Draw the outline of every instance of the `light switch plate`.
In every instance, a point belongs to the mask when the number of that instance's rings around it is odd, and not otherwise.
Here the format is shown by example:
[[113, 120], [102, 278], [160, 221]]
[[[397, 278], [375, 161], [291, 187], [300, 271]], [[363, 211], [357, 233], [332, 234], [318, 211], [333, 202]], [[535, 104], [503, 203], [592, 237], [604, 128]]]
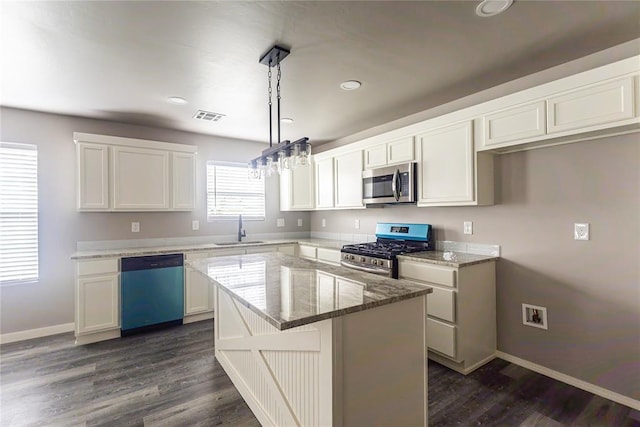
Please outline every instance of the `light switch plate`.
[[197, 220], [192, 220], [192, 230], [194, 231], [199, 230], [199, 221]]
[[589, 240], [589, 223], [575, 223], [574, 226], [574, 240]]
[[360, 221], [359, 219], [355, 219], [354, 224], [355, 229], [359, 229], [360, 227]]
[[132, 222], [131, 225], [131, 232], [135, 233], [140, 232], [140, 223], [138, 222]]
[[303, 221], [302, 219], [298, 219], [297, 222], [298, 227], [302, 227], [303, 225]]
[[284, 218], [278, 218], [277, 221], [277, 227], [283, 227], [285, 226], [285, 222]]
[[469, 235], [473, 234], [473, 222], [469, 221], [465, 221], [464, 223], [463, 221], [463, 230], [464, 234], [468, 234]]
[[323, 218], [322, 221], [322, 227], [326, 227], [326, 219]]

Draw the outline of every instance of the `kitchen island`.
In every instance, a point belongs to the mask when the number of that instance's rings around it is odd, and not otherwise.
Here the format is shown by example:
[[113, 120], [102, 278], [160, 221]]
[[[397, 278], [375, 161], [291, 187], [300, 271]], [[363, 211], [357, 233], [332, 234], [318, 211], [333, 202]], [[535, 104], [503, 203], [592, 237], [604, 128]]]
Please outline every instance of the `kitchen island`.
[[215, 356], [262, 425], [285, 426], [352, 426], [427, 425], [427, 401], [426, 295], [433, 291], [430, 287], [402, 280], [392, 279], [277, 253], [269, 253], [201, 259], [189, 263], [192, 268], [209, 278], [214, 290], [215, 326]]

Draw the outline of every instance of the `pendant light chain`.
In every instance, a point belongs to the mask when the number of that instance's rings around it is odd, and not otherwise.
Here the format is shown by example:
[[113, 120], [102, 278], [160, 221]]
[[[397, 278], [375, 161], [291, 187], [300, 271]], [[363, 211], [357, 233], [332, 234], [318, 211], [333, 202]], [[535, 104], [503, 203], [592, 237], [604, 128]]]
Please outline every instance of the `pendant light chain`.
[[270, 147], [272, 147], [272, 112], [272, 84], [271, 86], [272, 77], [271, 62], [269, 62], [268, 71], [268, 93], [269, 123], [270, 143]]
[[278, 143], [282, 142], [281, 141], [280, 128], [280, 111], [281, 89], [280, 83], [281, 79], [281, 71], [280, 62], [278, 59], [277, 68], [277, 84], [276, 88], [277, 92], [277, 115], [278, 137]]

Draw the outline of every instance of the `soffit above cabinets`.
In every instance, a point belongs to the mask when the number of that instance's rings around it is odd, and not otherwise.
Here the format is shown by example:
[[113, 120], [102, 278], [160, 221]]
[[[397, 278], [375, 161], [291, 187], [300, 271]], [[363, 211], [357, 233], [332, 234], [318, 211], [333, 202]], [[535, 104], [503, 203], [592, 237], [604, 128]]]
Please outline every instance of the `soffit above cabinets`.
[[[267, 68], [257, 60], [275, 41], [292, 49], [282, 67], [282, 116], [293, 118], [295, 122], [282, 125], [282, 140], [304, 135], [316, 144], [341, 138], [529, 74], [561, 64], [639, 37], [640, 2], [616, 1], [518, 2], [497, 17], [481, 18], [474, 13], [478, 2], [125, 2], [6, 2], [1, 2], [1, 88], [3, 106], [97, 118], [264, 142], [268, 141], [267, 94]], [[199, 109], [222, 115], [219, 121], [194, 120], [193, 116]], [[359, 80], [363, 86], [354, 91], [343, 91], [339, 86], [344, 80]], [[170, 104], [168, 97], [183, 97], [187, 104]]]

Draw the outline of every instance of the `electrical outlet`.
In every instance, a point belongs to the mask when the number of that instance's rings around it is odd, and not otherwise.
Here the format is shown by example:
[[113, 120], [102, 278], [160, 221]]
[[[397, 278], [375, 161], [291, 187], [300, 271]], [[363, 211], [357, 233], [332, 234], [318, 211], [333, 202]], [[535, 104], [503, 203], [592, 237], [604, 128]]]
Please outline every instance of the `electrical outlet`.
[[575, 223], [574, 226], [574, 240], [589, 240], [589, 224], [587, 223]]
[[322, 223], [322, 227], [326, 227], [326, 219], [323, 218], [321, 222]]
[[302, 219], [298, 219], [297, 222], [298, 227], [302, 227], [303, 225], [303, 221]]
[[468, 234], [469, 235], [473, 234], [473, 222], [469, 221], [465, 221], [464, 223], [463, 221], [463, 230], [464, 234]]
[[284, 218], [278, 218], [277, 221], [277, 227], [283, 227], [285, 226], [285, 222]]
[[138, 222], [132, 222], [131, 225], [131, 232], [135, 233], [140, 232], [140, 223]]
[[197, 220], [192, 220], [192, 230], [194, 231], [199, 230], [199, 221]]
[[548, 329], [547, 312], [547, 308], [523, 303], [522, 307], [523, 325], [530, 326], [547, 330]]
[[359, 229], [360, 227], [360, 221], [359, 219], [355, 219], [354, 223], [354, 227], [355, 229]]

